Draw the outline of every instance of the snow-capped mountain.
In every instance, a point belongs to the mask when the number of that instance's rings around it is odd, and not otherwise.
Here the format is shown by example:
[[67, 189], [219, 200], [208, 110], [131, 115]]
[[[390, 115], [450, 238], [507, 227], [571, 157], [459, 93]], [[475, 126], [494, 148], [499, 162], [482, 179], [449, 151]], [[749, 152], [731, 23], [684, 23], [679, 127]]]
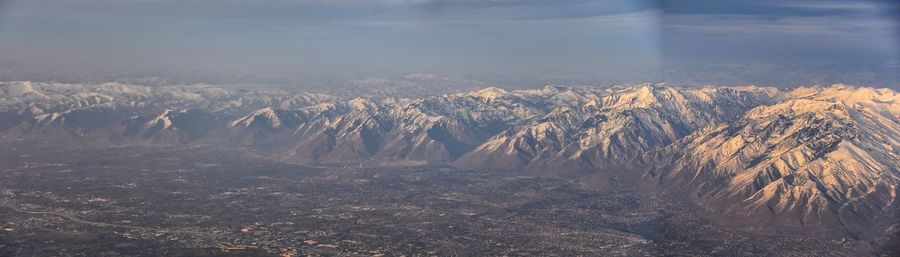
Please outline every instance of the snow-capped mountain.
[[186, 143], [206, 137], [219, 126], [221, 122], [212, 114], [204, 111], [192, 110], [166, 110], [158, 114], [146, 116], [133, 116], [127, 119], [123, 123], [123, 127], [119, 134], [125, 139], [136, 140], [146, 140], [157, 143], [163, 142], [176, 143]]
[[18, 81], [16, 82], [0, 82], [0, 112], [15, 112], [30, 108], [38, 108], [48, 112], [60, 112], [78, 109], [95, 109], [102, 108], [116, 110], [126, 110], [130, 112], [143, 114], [156, 113], [169, 109], [195, 109], [213, 112], [233, 118], [245, 115], [250, 111], [268, 107], [284, 109], [293, 109], [329, 101], [333, 101], [337, 98], [328, 95], [294, 92], [281, 89], [264, 89], [249, 90], [203, 85], [179, 86], [144, 86], [115, 83], [93, 84], [71, 84]]
[[707, 203], [710, 209], [756, 218], [775, 216], [755, 221], [768, 222], [777, 219], [789, 224], [799, 221], [806, 226], [814, 226], [819, 223], [852, 225], [882, 215], [894, 215], [898, 207], [897, 196], [900, 179], [900, 94], [887, 89], [857, 88], [837, 85], [827, 88], [809, 87], [796, 89], [786, 94], [784, 101], [751, 109], [738, 120], [688, 136], [666, 149], [651, 174], [664, 184], [685, 186]]
[[599, 97], [591, 98], [575, 108], [560, 107], [531, 123], [495, 136], [461, 159], [460, 164], [475, 168], [488, 168], [504, 170], [589, 169], [605, 168], [622, 164], [648, 151], [663, 147], [700, 128], [728, 121], [738, 116], [749, 108], [772, 102], [777, 96], [777, 91], [761, 88], [676, 88], [645, 85], [638, 87], [609, 90]]
[[197, 144], [246, 147], [285, 160], [321, 164], [358, 163], [381, 165], [407, 165], [447, 163], [476, 170], [518, 172], [557, 172], [630, 173], [658, 185], [660, 189], [683, 192], [711, 212], [742, 216], [745, 222], [776, 220], [787, 225], [815, 228], [819, 224], [837, 224], [849, 230], [882, 219], [898, 208], [897, 197], [900, 168], [900, 94], [888, 89], [858, 88], [841, 85], [826, 87], [804, 87], [786, 91], [761, 87], [675, 87], [648, 84], [632, 86], [571, 88], [555, 86], [525, 90], [509, 90], [492, 87], [465, 92], [409, 98], [338, 97], [273, 89], [245, 90], [202, 85], [151, 87], [118, 84], [84, 85], [50, 83], [0, 82], [0, 140], [29, 140], [59, 143], [68, 140], [114, 143]]
[[256, 128], [264, 130], [273, 131], [287, 130], [297, 126], [303, 117], [298, 112], [281, 110], [270, 107], [266, 107], [255, 111], [245, 116], [230, 123], [230, 127]]
[[54, 113], [41, 114], [36, 116], [32, 119], [22, 125], [23, 132], [29, 134], [37, 134], [43, 136], [52, 136], [57, 135], [61, 136], [65, 135], [70, 136], [76, 136], [78, 133], [78, 129], [71, 124], [66, 117], [68, 113], [52, 112]]

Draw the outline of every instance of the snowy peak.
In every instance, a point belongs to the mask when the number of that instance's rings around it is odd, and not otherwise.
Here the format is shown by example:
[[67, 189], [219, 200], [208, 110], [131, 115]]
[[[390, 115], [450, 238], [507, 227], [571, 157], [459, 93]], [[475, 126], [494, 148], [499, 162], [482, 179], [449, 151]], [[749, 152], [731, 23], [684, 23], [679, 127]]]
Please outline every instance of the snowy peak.
[[73, 114], [69, 112], [52, 112], [37, 115], [24, 121], [9, 131], [19, 133], [21, 138], [46, 139], [50, 140], [69, 139], [75, 137], [79, 134], [79, 126], [73, 123], [70, 117]]
[[658, 95], [668, 93], [666, 89], [648, 85], [641, 86], [627, 89], [617, 93], [609, 95], [603, 98], [604, 106], [608, 108], [619, 109], [647, 108], [660, 103], [659, 102]]
[[369, 98], [359, 97], [347, 101], [347, 105], [351, 110], [358, 111], [374, 111], [380, 109], [376, 102]]
[[827, 216], [853, 221], [870, 216], [871, 208], [882, 209], [896, 200], [895, 195], [873, 189], [878, 188], [895, 188], [900, 181], [900, 123], [888, 116], [900, 110], [891, 100], [896, 95], [893, 91], [834, 86], [829, 88], [799, 88], [787, 94], [787, 99], [779, 103], [755, 108], [739, 120], [708, 131], [700, 131], [667, 148], [668, 160], [660, 163], [675, 163], [657, 168], [661, 180], [670, 183], [700, 186], [701, 194], [717, 199], [729, 199], [739, 202], [742, 207], [729, 209], [744, 215], [766, 213], [804, 220]]
[[[556, 88], [514, 92], [533, 101], [546, 101], [540, 103], [557, 103], [552, 97], [561, 94], [578, 94], [569, 102], [556, 104], [556, 108], [534, 112], [533, 117], [526, 119], [528, 123], [514, 124], [510, 130], [489, 139], [457, 162], [472, 167], [487, 166], [497, 170], [545, 169], [554, 166], [572, 169], [603, 169], [624, 163], [646, 152], [664, 147], [692, 132], [703, 127], [732, 120], [748, 109], [764, 103], [765, 93], [751, 91], [698, 89], [643, 85], [635, 88], [616, 88], [603, 92], [593, 92]], [[582, 106], [572, 106], [571, 102], [584, 102]], [[504, 160], [502, 165], [495, 165], [497, 160]]]
[[512, 94], [522, 98], [529, 99], [534, 102], [543, 102], [548, 103], [554, 107], [569, 107], [573, 108], [577, 107], [581, 107], [589, 103], [596, 103], [600, 101], [600, 92], [590, 90], [583, 88], [573, 88], [549, 85], [539, 89], [521, 90], [513, 91]]
[[119, 130], [118, 134], [120, 138], [131, 140], [149, 140], [154, 143], [187, 143], [205, 137], [220, 125], [217, 118], [213, 114], [202, 111], [194, 110], [184, 110], [176, 111], [168, 109], [154, 115], [138, 116], [133, 116], [123, 121], [123, 126]]
[[500, 88], [494, 87], [490, 87], [482, 89], [466, 93], [464, 94], [467, 96], [479, 98], [488, 100], [492, 100], [503, 97], [509, 94], [506, 90]]
[[166, 129], [172, 129], [174, 123], [172, 120], [176, 113], [175, 111], [171, 110], [166, 110], [156, 117], [145, 123], [145, 127], [149, 128]]
[[539, 89], [507, 90], [493, 87], [454, 94], [434, 95], [412, 98], [343, 98], [278, 89], [241, 90], [204, 85], [151, 87], [113, 83], [94, 85], [27, 82], [0, 82], [0, 140], [44, 140], [55, 143], [74, 138], [107, 138], [128, 143], [201, 144], [250, 147], [287, 160], [320, 163], [387, 163], [426, 164], [449, 163], [478, 170], [521, 172], [592, 171], [597, 173], [648, 170], [646, 178], [656, 180], [666, 188], [682, 188], [715, 213], [732, 213], [748, 220], [759, 218], [761, 222], [783, 221], [788, 224], [814, 225], [816, 221], [850, 224], [900, 207], [897, 197], [900, 181], [900, 96], [893, 90], [837, 85], [826, 87], [801, 87], [787, 92], [767, 87], [675, 87], [649, 84], [606, 87], [570, 87], [548, 86]]
[[65, 117], [62, 113], [56, 112], [51, 113], [42, 114], [35, 117], [34, 120], [35, 124], [33, 125], [37, 128], [40, 128], [55, 125], [64, 125], [66, 121]]
[[271, 107], [267, 107], [255, 111], [248, 115], [229, 123], [231, 127], [237, 127], [252, 128], [257, 127], [272, 130], [279, 130], [287, 128], [294, 128], [301, 121], [299, 114], [295, 112], [280, 110]]
[[33, 83], [29, 81], [24, 81], [20, 82], [4, 83], [0, 84], [0, 98], [4, 98], [33, 97], [39, 97], [43, 98], [47, 96], [40, 91], [40, 89], [34, 87]]
[[809, 87], [799, 88], [789, 93], [787, 97], [799, 101], [806, 100], [807, 105], [792, 108], [792, 111], [799, 112], [814, 112], [824, 105], [831, 104], [843, 105], [849, 108], [863, 110], [885, 116], [885, 118], [890, 118], [897, 119], [900, 115], [900, 94], [890, 89], [885, 88], [881, 89], [867, 88], [869, 87], [856, 88], [840, 84], [825, 88], [815, 87]]

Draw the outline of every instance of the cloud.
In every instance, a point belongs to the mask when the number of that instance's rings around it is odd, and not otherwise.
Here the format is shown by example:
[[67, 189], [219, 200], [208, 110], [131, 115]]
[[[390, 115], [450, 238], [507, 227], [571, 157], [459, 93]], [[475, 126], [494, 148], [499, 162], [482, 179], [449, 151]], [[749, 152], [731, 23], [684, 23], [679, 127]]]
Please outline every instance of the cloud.
[[305, 80], [315, 75], [347, 77], [379, 77], [422, 72], [476, 77], [481, 81], [552, 83], [559, 81], [625, 80], [646, 78], [662, 65], [685, 63], [869, 62], [887, 66], [896, 55], [900, 28], [896, 1], [779, 0], [417, 0], [269, 0], [0, 0], [0, 70], [7, 74], [39, 74], [54, 77], [71, 74], [77, 77], [156, 76], [188, 76], [192, 80], [210, 79], [225, 74], [241, 81], [266, 77]]
[[772, 17], [755, 15], [668, 15], [665, 19], [664, 28], [680, 33], [697, 34], [709, 34], [755, 36], [763, 35], [796, 37], [801, 36], [866, 37], [895, 37], [893, 33], [898, 27], [897, 23], [888, 19], [867, 18], [851, 19], [843, 19], [832, 16], [817, 17], [799, 16]]
[[669, 14], [721, 14], [779, 16], [833, 16], [878, 14], [883, 15], [896, 16], [900, 4], [892, 0], [862, 0], [854, 1], [832, 0], [793, 0], [789, 1], [779, 0], [740, 0], [726, 1], [704, 0], [663, 0], [663, 9]]

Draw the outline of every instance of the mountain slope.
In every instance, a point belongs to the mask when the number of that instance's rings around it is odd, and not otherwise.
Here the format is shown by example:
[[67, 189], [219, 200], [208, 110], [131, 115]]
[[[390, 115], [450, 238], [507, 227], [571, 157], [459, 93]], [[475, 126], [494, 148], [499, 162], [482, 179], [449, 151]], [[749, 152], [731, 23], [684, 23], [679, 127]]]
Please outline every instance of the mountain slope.
[[156, 115], [144, 116], [134, 116], [127, 119], [123, 122], [123, 127], [119, 133], [122, 138], [133, 140], [148, 140], [155, 143], [185, 143], [204, 138], [221, 125], [215, 116], [210, 113], [194, 110], [184, 110], [178, 111], [170, 110], [166, 110]]
[[764, 88], [721, 89], [717, 88], [679, 88], [645, 85], [638, 87], [610, 90], [590, 97], [576, 108], [562, 107], [526, 125], [496, 136], [462, 158], [458, 163], [473, 168], [488, 168], [500, 170], [530, 170], [537, 171], [550, 169], [585, 170], [601, 169], [620, 165], [648, 151], [664, 147], [699, 128], [731, 120], [750, 108], [770, 102], [779, 92]]
[[775, 219], [788, 225], [830, 228], [837, 224], [851, 230], [880, 217], [891, 218], [898, 206], [896, 197], [900, 180], [900, 94], [887, 89], [855, 88], [838, 85], [827, 88], [799, 88], [787, 94], [786, 100], [773, 105], [755, 108], [733, 123], [696, 133], [667, 148], [662, 159], [655, 161], [659, 165], [650, 173], [663, 184], [686, 186], [700, 196], [700, 201], [710, 209], [748, 217], [748, 222], [770, 222]]
[[667, 189], [693, 201], [716, 216], [753, 226], [777, 224], [806, 231], [847, 233], [863, 237], [872, 226], [896, 227], [900, 173], [900, 99], [894, 90], [843, 86], [798, 88], [788, 92], [762, 87], [714, 87], [686, 88], [652, 84], [610, 87], [548, 87], [524, 90], [493, 88], [413, 98], [344, 98], [269, 88], [249, 90], [215, 87], [206, 85], [153, 87], [108, 83], [97, 85], [19, 82], [0, 82], [0, 140], [36, 142], [49, 146], [87, 142], [105, 146], [109, 143], [199, 144], [246, 149], [284, 160], [330, 165], [348, 164], [393, 165], [453, 164], [474, 170], [547, 173], [592, 172], [603, 175], [644, 175], [652, 190]]

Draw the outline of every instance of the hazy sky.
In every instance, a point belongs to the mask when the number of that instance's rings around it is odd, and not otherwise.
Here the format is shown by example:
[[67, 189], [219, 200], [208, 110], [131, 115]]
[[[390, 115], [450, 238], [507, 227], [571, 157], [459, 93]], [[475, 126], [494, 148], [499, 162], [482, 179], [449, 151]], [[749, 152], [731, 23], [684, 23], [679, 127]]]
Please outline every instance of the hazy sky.
[[92, 81], [155, 78], [179, 82], [241, 83], [250, 82], [323, 86], [348, 80], [422, 73], [459, 77], [501, 85], [592, 84], [663, 82], [686, 84], [758, 84], [765, 85], [824, 84], [838, 82], [900, 87], [900, 4], [896, 1], [754, 1], [528, 0], [196, 0], [0, 0], [0, 80]]

